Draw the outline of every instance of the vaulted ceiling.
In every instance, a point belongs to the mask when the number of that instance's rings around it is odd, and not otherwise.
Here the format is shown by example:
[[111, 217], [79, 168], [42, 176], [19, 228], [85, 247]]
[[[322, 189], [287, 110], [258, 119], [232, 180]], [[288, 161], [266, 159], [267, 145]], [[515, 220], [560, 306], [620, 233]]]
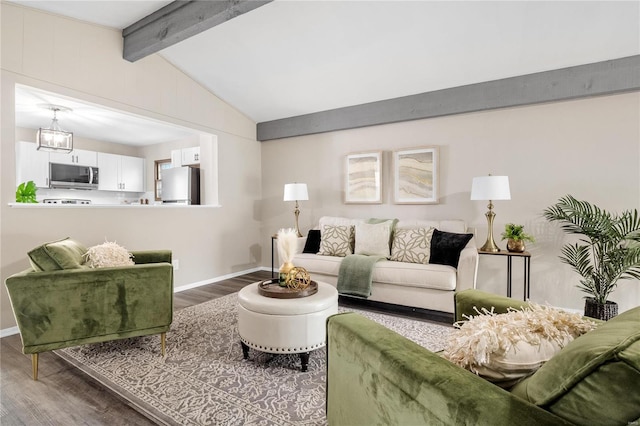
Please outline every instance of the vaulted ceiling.
[[[177, 67], [255, 121], [261, 122], [476, 83], [640, 54], [640, 1], [579, 1], [557, 2], [531, 1], [293, 1], [275, 0], [158, 52]], [[123, 29], [171, 1], [41, 1], [21, 0], [14, 2], [98, 24]]]

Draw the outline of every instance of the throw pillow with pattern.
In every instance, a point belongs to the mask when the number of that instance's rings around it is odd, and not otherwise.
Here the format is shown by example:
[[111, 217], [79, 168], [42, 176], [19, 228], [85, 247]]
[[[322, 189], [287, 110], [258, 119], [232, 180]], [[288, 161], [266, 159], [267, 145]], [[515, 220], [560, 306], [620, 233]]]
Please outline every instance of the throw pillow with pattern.
[[403, 262], [423, 264], [428, 264], [430, 259], [431, 247], [431, 239], [435, 228], [415, 228], [413, 229], [396, 229], [394, 233], [391, 251], [391, 255], [390, 260]]
[[321, 230], [321, 236], [320, 249], [318, 253], [320, 255], [344, 257], [353, 253], [354, 235], [354, 226], [332, 226], [324, 225]]

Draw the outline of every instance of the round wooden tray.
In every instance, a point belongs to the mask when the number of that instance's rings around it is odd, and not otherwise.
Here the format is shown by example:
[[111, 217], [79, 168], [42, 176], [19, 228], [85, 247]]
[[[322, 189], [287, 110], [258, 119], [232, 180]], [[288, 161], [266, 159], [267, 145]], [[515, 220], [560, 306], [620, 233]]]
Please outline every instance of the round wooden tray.
[[318, 283], [312, 280], [308, 287], [302, 290], [290, 289], [286, 287], [282, 287], [278, 284], [280, 279], [276, 278], [263, 281], [258, 284], [258, 292], [262, 295], [268, 297], [284, 299], [299, 298], [310, 296], [314, 294], [318, 291]]

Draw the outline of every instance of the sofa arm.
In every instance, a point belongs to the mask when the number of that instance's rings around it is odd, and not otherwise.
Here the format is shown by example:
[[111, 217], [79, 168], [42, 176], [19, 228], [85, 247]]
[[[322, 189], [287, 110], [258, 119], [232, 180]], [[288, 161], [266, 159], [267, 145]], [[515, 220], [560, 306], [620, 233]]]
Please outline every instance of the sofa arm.
[[[494, 313], [506, 313], [509, 308], [519, 309], [530, 305], [528, 303], [507, 297], [485, 292], [478, 290], [473, 289], [455, 293], [454, 297], [455, 322], [467, 320], [464, 316], [478, 315], [474, 307], [481, 311], [483, 307], [489, 311], [493, 308]], [[598, 324], [604, 323], [604, 321], [592, 318], [587, 319]]]
[[503, 296], [497, 295], [474, 289], [471, 289], [460, 292], [456, 292], [454, 296], [455, 304], [455, 321], [465, 321], [465, 316], [478, 315], [474, 307], [481, 311], [482, 307], [490, 311], [493, 307], [495, 313], [503, 313], [507, 312], [509, 308], [513, 308], [518, 309], [529, 305], [528, 303]]
[[131, 252], [135, 264], [139, 264], [160, 263], [164, 262], [168, 263], [172, 263], [172, 252], [169, 250], [148, 250], [146, 251], [135, 251]]
[[459, 425], [567, 425], [566, 421], [513, 395], [506, 391], [457, 366], [381, 325], [355, 313], [333, 315], [327, 322], [327, 417], [329, 425], [362, 425], [385, 424], [410, 425], [418, 424]]
[[476, 288], [476, 284], [479, 256], [475, 245], [471, 245], [464, 248], [461, 252], [457, 269], [456, 287], [456, 291], [459, 291], [467, 289], [472, 289]]
[[295, 254], [301, 254], [303, 251], [308, 237], [306, 236], [302, 236], [304, 237], [299, 237], [297, 241], [296, 251]]

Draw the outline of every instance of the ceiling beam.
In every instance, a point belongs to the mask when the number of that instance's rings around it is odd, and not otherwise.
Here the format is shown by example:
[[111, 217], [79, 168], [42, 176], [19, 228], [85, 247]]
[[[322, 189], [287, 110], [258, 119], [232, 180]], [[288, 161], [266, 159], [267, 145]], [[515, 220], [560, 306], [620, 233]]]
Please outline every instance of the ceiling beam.
[[429, 92], [408, 96], [265, 122], [257, 123], [257, 139], [262, 141], [356, 128], [457, 114], [589, 97], [615, 94], [640, 90], [640, 55], [537, 73]]
[[147, 56], [202, 32], [266, 4], [273, 0], [227, 0], [205, 1], [191, 0], [189, 1], [175, 1], [162, 8], [124, 29], [122, 33], [124, 41], [123, 54], [124, 59], [134, 62]]

